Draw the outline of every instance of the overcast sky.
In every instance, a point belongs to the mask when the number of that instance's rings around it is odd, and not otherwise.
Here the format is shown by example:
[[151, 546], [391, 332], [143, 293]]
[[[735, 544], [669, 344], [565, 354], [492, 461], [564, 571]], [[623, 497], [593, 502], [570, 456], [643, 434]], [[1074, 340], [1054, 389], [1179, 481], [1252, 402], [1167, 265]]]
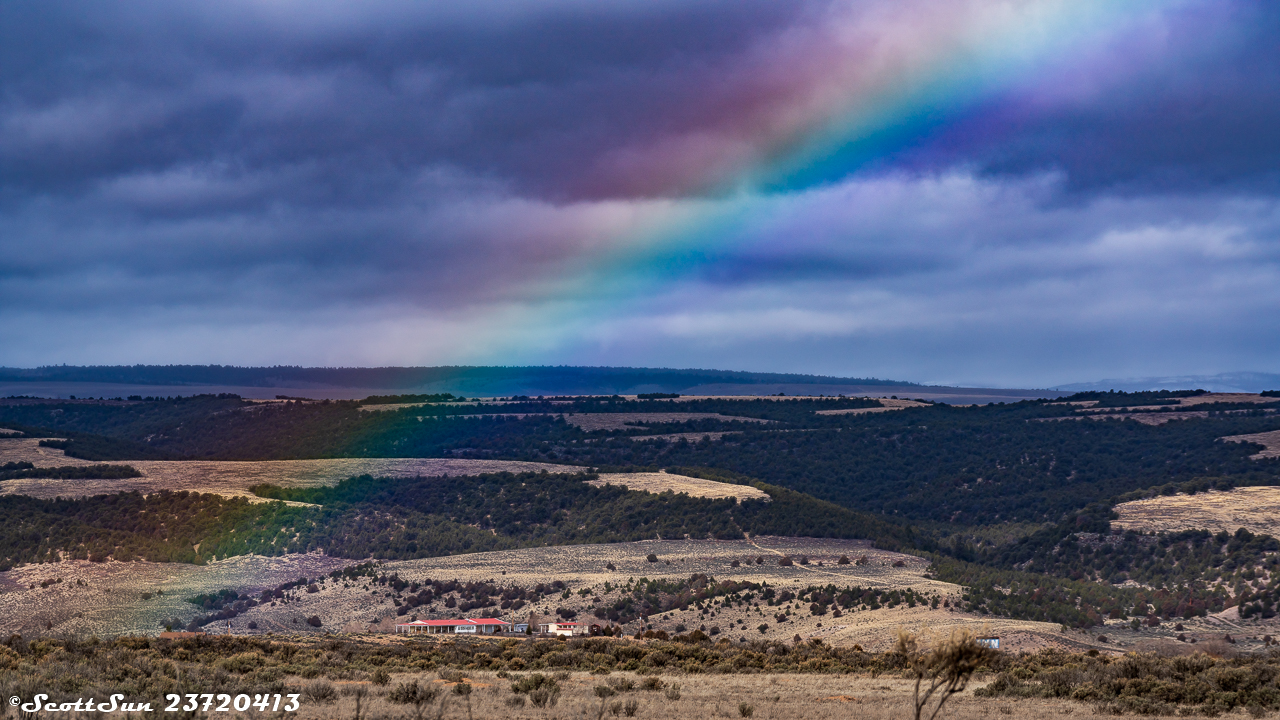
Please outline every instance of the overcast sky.
[[1270, 2], [958, 0], [686, 0], [270, 1], [89, 3], [15, 0], [0, 10], [0, 365], [178, 363], [341, 365], [566, 364], [702, 367], [1036, 387], [1102, 378], [1280, 369], [1280, 6]]

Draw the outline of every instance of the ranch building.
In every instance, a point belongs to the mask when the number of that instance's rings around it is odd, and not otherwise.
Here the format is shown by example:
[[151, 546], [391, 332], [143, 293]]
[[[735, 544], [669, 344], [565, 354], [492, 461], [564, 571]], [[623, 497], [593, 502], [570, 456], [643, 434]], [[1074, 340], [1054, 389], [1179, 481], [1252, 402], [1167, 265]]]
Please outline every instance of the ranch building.
[[539, 633], [570, 637], [581, 632], [581, 628], [580, 623], [574, 622], [550, 622], [538, 624]]
[[407, 623], [399, 623], [395, 625], [397, 633], [414, 634], [489, 634], [509, 632], [511, 628], [511, 623], [491, 618], [480, 618], [474, 619], [465, 619], [431, 620], [418, 620]]

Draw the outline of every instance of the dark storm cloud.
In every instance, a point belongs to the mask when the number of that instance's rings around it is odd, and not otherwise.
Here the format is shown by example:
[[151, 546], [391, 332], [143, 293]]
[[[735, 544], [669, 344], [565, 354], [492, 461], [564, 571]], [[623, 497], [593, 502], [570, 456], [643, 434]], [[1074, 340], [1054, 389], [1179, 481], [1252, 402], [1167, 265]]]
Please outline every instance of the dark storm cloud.
[[309, 176], [287, 199], [297, 202], [354, 202], [381, 195], [416, 168], [446, 165], [537, 195], [597, 195], [608, 188], [586, 187], [582, 162], [623, 138], [665, 132], [685, 122], [699, 88], [698, 67], [712, 65], [789, 22], [803, 4], [706, 2], [693, 5], [666, 3], [549, 6], [532, 13], [495, 5], [472, 16], [441, 13], [424, 4], [389, 6], [348, 24], [340, 14], [308, 23], [310, 9], [298, 4], [296, 15], [263, 16], [260, 5], [237, 3], [208, 7], [137, 4], [122, 15], [88, 3], [7, 4], [0, 12], [0, 81], [3, 85], [0, 181], [8, 192], [75, 192], [100, 179], [196, 163], [222, 163], [230, 172], [305, 166]]
[[1165, 19], [1157, 35], [1109, 48], [1110, 61], [1095, 63], [1082, 57], [1079, 68], [1069, 61], [1056, 73], [1035, 79], [1039, 87], [1019, 87], [1007, 94], [990, 98], [970, 110], [970, 118], [912, 139], [896, 159], [905, 166], [921, 169], [966, 164], [1000, 176], [1061, 170], [1073, 191], [1094, 194], [1104, 192], [1259, 191], [1271, 194], [1280, 190], [1280, 84], [1280, 6], [1266, 2], [1217, 3]]
[[[877, 30], [904, 35], [905, 59], [935, 36], [915, 28], [1024, 2], [669, 0], [353, 4], [352, 2], [98, 3], [0, 3], [0, 326], [29, 340], [0, 354], [0, 363], [156, 361], [410, 363], [458, 361], [610, 362], [747, 367], [741, 358], [757, 358], [770, 369], [950, 380], [1031, 378], [1038, 363], [1055, 362], [1053, 381], [1078, 380], [1068, 366], [1102, 347], [1125, 347], [1132, 367], [1098, 367], [1098, 375], [1215, 372], [1238, 367], [1149, 367], [1123, 337], [1170, 343], [1181, 323], [1231, 336], [1205, 364], [1236, 356], [1255, 364], [1280, 343], [1280, 327], [1248, 328], [1277, 305], [1280, 133], [1280, 10], [1262, 2], [1187, 3], [1151, 22], [1146, 36], [1119, 35], [1077, 57], [1057, 57], [962, 104], [926, 108], [879, 133], [875, 152], [785, 193], [756, 192], [739, 181], [843, 112], [841, 83], [877, 62]], [[984, 376], [982, 347], [1006, 344], [1019, 327], [1036, 328], [1037, 345]], [[743, 219], [731, 233], [697, 218], [737, 204]], [[668, 285], [634, 283], [636, 301], [616, 291], [647, 271]], [[948, 338], [963, 363], [919, 337]], [[785, 365], [791, 347], [804, 347], [804, 367]], [[852, 347], [873, 366], [842, 367]], [[1079, 351], [1052, 345], [1063, 327]], [[875, 87], [848, 96], [872, 103]]]

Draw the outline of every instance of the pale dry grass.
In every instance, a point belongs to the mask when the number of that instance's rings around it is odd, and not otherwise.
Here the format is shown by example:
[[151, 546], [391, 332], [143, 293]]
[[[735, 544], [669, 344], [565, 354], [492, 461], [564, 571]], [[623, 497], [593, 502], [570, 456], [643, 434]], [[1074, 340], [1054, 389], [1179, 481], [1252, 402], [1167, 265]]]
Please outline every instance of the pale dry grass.
[[39, 446], [40, 439], [32, 438], [1, 438], [0, 443], [0, 464], [8, 462], [29, 462], [38, 467], [77, 466], [86, 466], [100, 463], [67, 457], [62, 450]]
[[1280, 430], [1268, 432], [1224, 437], [1220, 439], [1226, 442], [1245, 442], [1259, 444], [1265, 446], [1263, 451], [1250, 456], [1252, 460], [1280, 457]]
[[[607, 605], [619, 596], [618, 586], [638, 578], [679, 580], [703, 572], [719, 580], [743, 580], [795, 591], [813, 584], [911, 590], [957, 601], [961, 589], [955, 585], [922, 577], [929, 563], [921, 558], [871, 548], [865, 541], [769, 537], [746, 541], [678, 540], [525, 549], [386, 563], [384, 569], [410, 581], [427, 578], [484, 581], [528, 587], [553, 580], [564, 580], [572, 592], [568, 599], [553, 595], [503, 619], [515, 621], [551, 617], [560, 606], [578, 611], [581, 619], [591, 620], [596, 601]], [[807, 605], [794, 604], [789, 622], [776, 623], [774, 616], [785, 608], [762, 605], [758, 608], [718, 606], [704, 615], [694, 608], [651, 615], [651, 626], [675, 635], [681, 628], [720, 627], [722, 637], [736, 643], [752, 639], [791, 640], [796, 634], [842, 646], [860, 644], [867, 649], [889, 650], [899, 628], [948, 631], [953, 628], [998, 632], [1011, 650], [1033, 650], [1052, 645], [1079, 648], [1082, 640], [1061, 635], [1055, 624], [983, 618], [943, 608], [931, 610], [923, 606], [849, 612], [840, 618], [810, 615]], [[361, 590], [330, 584], [317, 593], [303, 596], [304, 606], [287, 612], [317, 612], [330, 627], [328, 613], [361, 599]], [[341, 627], [344, 632], [392, 632], [396, 621], [404, 622], [388, 598], [368, 616]], [[257, 620], [261, 633], [269, 628], [297, 627], [279, 623], [273, 616], [281, 609], [258, 607], [235, 621]], [[783, 555], [809, 558], [809, 565], [779, 566], [777, 560]], [[840, 555], [868, 558], [865, 565], [837, 565]], [[444, 607], [415, 609], [419, 617], [441, 617]], [[642, 629], [638, 621], [623, 626], [628, 635]], [[768, 626], [763, 634], [757, 628], [762, 622]], [[650, 552], [659, 560], [648, 562]]]
[[[744, 580], [792, 590], [824, 584], [913, 590], [955, 598], [959, 587], [921, 577], [928, 564], [921, 558], [873, 549], [866, 541], [765, 537], [751, 541], [675, 540], [523, 549], [384, 563], [380, 570], [411, 580], [489, 581], [528, 588], [555, 580], [565, 581], [573, 592], [568, 600], [554, 594], [506, 619], [524, 621], [529, 615], [550, 616], [560, 607], [572, 608], [588, 619], [598, 597], [605, 604], [617, 598], [617, 586], [632, 578], [679, 579], [703, 572], [721, 580]], [[183, 598], [227, 588], [250, 593], [302, 577], [310, 578], [359, 562], [310, 554], [277, 558], [237, 557], [204, 565], [70, 561], [24, 566], [0, 574], [0, 632], [43, 633], [46, 620], [54, 625], [49, 632], [111, 635], [159, 632], [161, 620], [176, 616], [185, 623], [200, 612]], [[837, 644], [861, 643], [869, 649], [891, 641], [897, 627], [981, 627], [986, 621], [959, 613], [910, 609], [850, 612], [834, 624], [830, 617], [814, 617], [797, 605], [792, 621], [778, 625], [771, 616], [782, 608], [722, 607], [704, 617], [694, 608], [651, 616], [650, 624], [673, 634], [681, 623], [689, 628], [719, 626], [728, 639], [790, 639], [795, 635], [822, 637]], [[317, 593], [302, 593], [298, 602], [255, 607], [231, 621], [236, 634], [391, 631], [399, 620], [393, 599], [382, 593], [375, 597], [358, 584], [325, 582]], [[780, 554], [809, 557], [810, 565], [778, 566]], [[865, 565], [836, 565], [840, 555], [869, 558]], [[1035, 633], [1053, 629], [1041, 623], [1023, 623], [1016, 626]], [[322, 619], [321, 629], [310, 628], [303, 620], [314, 614]], [[38, 582], [60, 577], [65, 581], [42, 590]], [[163, 589], [165, 594], [143, 601], [140, 594]], [[631, 634], [641, 628], [637, 621], [624, 628]], [[764, 621], [770, 626], [763, 635], [755, 628]], [[422, 616], [435, 616], [428, 607], [417, 609]], [[255, 632], [246, 628], [251, 621], [259, 625]]]
[[751, 486], [731, 484], [667, 473], [663, 471], [654, 473], [614, 473], [601, 476], [596, 480], [587, 483], [599, 487], [607, 484], [624, 486], [631, 490], [642, 491], [656, 494], [669, 491], [679, 494], [684, 493], [694, 497], [717, 499], [737, 498], [739, 502], [746, 499], [762, 499], [767, 501], [771, 499], [768, 494]]
[[1120, 504], [1115, 507], [1120, 519], [1112, 522], [1118, 527], [1149, 532], [1173, 532], [1196, 529], [1205, 529], [1213, 532], [1224, 531], [1233, 533], [1241, 527], [1255, 533], [1280, 535], [1280, 487], [1244, 487], [1225, 492], [1212, 491], [1188, 495], [1183, 494], [1145, 499]]
[[1210, 393], [1193, 397], [1179, 398], [1180, 406], [1191, 406], [1212, 403], [1265, 403], [1276, 402], [1278, 398], [1264, 397], [1259, 394], [1249, 393]]
[[[42, 498], [91, 496], [98, 494], [137, 491], [146, 494], [163, 490], [213, 493], [229, 497], [257, 498], [248, 491], [251, 486], [264, 483], [287, 487], [312, 487], [333, 485], [346, 478], [363, 475], [398, 478], [472, 475], [497, 472], [538, 472], [573, 473], [585, 471], [582, 467], [530, 462], [431, 458], [423, 459], [350, 458], [334, 459], [265, 461], [121, 461], [142, 472], [142, 477], [110, 480], [30, 478], [6, 481], [0, 488], [1, 494], [18, 494]], [[25, 461], [43, 467], [94, 465], [99, 463], [68, 457], [61, 450], [39, 446], [37, 439], [0, 439], [0, 462]]]
[[[515, 708], [507, 702], [514, 697], [510, 681], [489, 672], [468, 671], [463, 681], [473, 686], [469, 713], [466, 699], [450, 692], [454, 683], [441, 681], [435, 673], [393, 673], [390, 688], [401, 682], [417, 681], [421, 685], [434, 685], [445, 690], [429, 707], [426, 717], [520, 720], [550, 720], [554, 718], [614, 718], [610, 705], [632, 700], [638, 705], [635, 716], [638, 720], [741, 719], [740, 706], [749, 706], [752, 720], [900, 720], [911, 717], [912, 682], [896, 676], [796, 674], [688, 674], [670, 671], [660, 676], [665, 689], [650, 692], [639, 688], [645, 677], [619, 671], [603, 677], [575, 671], [562, 679], [559, 700], [554, 707], [538, 709], [527, 703]], [[948, 720], [994, 720], [998, 718], [1101, 718], [1094, 706], [1066, 700], [1017, 700], [976, 698], [972, 692], [987, 683], [986, 677], [971, 682], [968, 689], [952, 698], [938, 718]], [[413, 717], [408, 707], [387, 701], [388, 689], [366, 686], [369, 693], [362, 702], [361, 715], [372, 719]], [[301, 707], [298, 718], [351, 717], [355, 710], [354, 699], [346, 695], [333, 705]], [[630, 680], [638, 688], [601, 701], [593, 689], [611, 680]], [[667, 696], [665, 687], [679, 685], [678, 700]], [[289, 683], [301, 689], [309, 682], [295, 677]], [[334, 683], [334, 687], [360, 686], [360, 682]]]
[[[674, 412], [668, 413], [515, 413], [490, 413], [448, 417], [479, 417], [483, 418], [506, 417], [523, 419], [529, 417], [563, 417], [567, 423], [587, 432], [599, 430], [625, 430], [641, 428], [650, 424], [682, 423], [694, 420], [711, 419], [725, 421], [736, 421], [765, 424], [773, 421], [756, 418], [723, 415], [714, 413]], [[388, 411], [404, 408], [421, 406], [412, 404], [376, 405], [360, 407], [366, 411]], [[500, 405], [505, 403], [485, 403], [485, 405]]]
[[638, 426], [642, 427], [651, 424], [679, 423], [693, 420], [712, 419], [728, 422], [735, 421], [766, 424], [772, 421], [755, 418], [722, 415], [714, 413], [583, 413], [579, 414], [565, 414], [565, 421], [585, 431], [634, 429]]
[[1208, 411], [1173, 411], [1169, 412], [1128, 413], [1124, 412], [1104, 412], [1088, 415], [1089, 418], [1099, 420], [1111, 418], [1124, 419], [1130, 419], [1143, 424], [1157, 426], [1176, 420], [1203, 419], [1209, 416]]
[[826, 410], [816, 411], [817, 415], [855, 415], [891, 411], [917, 407], [929, 407], [929, 404], [912, 400], [887, 398], [879, 400], [881, 407]]
[[[0, 633], [72, 635], [79, 636], [154, 635], [163, 630], [162, 621], [176, 616], [186, 622], [197, 614], [197, 608], [184, 600], [189, 597], [228, 588], [244, 591], [258, 591], [303, 577], [314, 577], [351, 564], [355, 561], [310, 554], [279, 557], [241, 556], [201, 566], [177, 563], [68, 561], [20, 566], [0, 574]], [[41, 581], [59, 579], [63, 581], [41, 589]], [[153, 593], [150, 599], [142, 600], [141, 593]]]

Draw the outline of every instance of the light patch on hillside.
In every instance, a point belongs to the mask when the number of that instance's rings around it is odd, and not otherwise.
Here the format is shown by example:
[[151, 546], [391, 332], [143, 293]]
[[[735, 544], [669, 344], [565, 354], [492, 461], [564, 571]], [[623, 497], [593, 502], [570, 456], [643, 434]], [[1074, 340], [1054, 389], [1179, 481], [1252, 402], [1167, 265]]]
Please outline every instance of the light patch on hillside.
[[654, 473], [616, 473], [603, 475], [587, 483], [599, 487], [609, 484], [625, 486], [630, 490], [647, 492], [655, 494], [670, 491], [678, 494], [685, 493], [691, 496], [713, 499], [723, 499], [734, 497], [739, 501], [754, 499], [770, 500], [768, 494], [752, 486], [732, 484], [662, 472]]
[[1280, 457], [1280, 430], [1268, 432], [1224, 437], [1220, 439], [1227, 442], [1245, 442], [1259, 444], [1265, 446], [1263, 451], [1250, 456], [1253, 460]]
[[851, 415], [874, 413], [898, 410], [917, 407], [929, 407], [929, 404], [913, 400], [901, 399], [879, 399], [882, 407], [840, 409], [816, 411], [818, 415]]
[[[586, 471], [582, 467], [531, 462], [456, 459], [345, 458], [334, 459], [259, 461], [118, 461], [137, 468], [143, 477], [110, 480], [57, 479], [39, 478], [9, 480], [0, 485], [0, 494], [18, 494], [41, 498], [89, 496], [99, 494], [137, 491], [145, 494], [165, 490], [213, 493], [229, 497], [246, 497], [259, 500], [248, 491], [251, 486], [264, 483], [285, 487], [313, 487], [334, 485], [346, 478], [362, 475], [398, 478], [473, 475], [497, 472], [536, 472], [573, 473]], [[2, 439], [0, 443], [0, 462], [26, 461], [41, 467], [94, 465], [98, 463], [67, 457], [61, 450], [39, 447], [36, 439]]]
[[1203, 529], [1214, 532], [1225, 531], [1233, 534], [1239, 527], [1260, 534], [1280, 535], [1280, 487], [1246, 487], [1224, 492], [1208, 492], [1186, 495], [1163, 496], [1119, 504], [1115, 509], [1120, 518], [1112, 523], [1121, 528], [1152, 532], [1175, 532], [1184, 530]]

